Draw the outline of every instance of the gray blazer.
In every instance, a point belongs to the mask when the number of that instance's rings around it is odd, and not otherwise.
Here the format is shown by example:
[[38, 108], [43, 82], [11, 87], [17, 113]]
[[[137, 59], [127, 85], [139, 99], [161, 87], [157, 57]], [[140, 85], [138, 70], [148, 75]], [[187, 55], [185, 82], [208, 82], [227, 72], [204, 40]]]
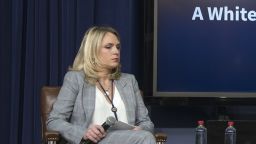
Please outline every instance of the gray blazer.
[[[80, 141], [91, 122], [94, 110], [95, 104], [95, 100], [96, 90], [95, 86], [88, 83], [84, 80], [84, 76], [83, 72], [79, 71], [70, 71], [65, 74], [64, 81], [59, 94], [47, 121], [47, 128], [50, 130], [59, 131], [64, 138], [70, 143], [79, 144]], [[115, 86], [116, 86], [125, 105], [128, 120], [128, 124], [140, 126], [143, 129], [148, 131], [153, 132], [154, 126], [149, 117], [148, 112], [145, 106], [136, 80], [133, 75], [129, 74], [122, 73], [120, 79], [114, 81]]]

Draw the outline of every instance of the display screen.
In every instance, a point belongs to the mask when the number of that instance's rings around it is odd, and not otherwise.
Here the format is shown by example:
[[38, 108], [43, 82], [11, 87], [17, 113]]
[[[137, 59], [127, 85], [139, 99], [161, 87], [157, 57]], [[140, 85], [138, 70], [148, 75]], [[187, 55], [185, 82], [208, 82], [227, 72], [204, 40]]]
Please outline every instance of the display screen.
[[154, 87], [154, 95], [156, 96], [212, 97], [251, 97], [256, 96], [256, 0], [165, 0], [155, 0], [154, 3]]

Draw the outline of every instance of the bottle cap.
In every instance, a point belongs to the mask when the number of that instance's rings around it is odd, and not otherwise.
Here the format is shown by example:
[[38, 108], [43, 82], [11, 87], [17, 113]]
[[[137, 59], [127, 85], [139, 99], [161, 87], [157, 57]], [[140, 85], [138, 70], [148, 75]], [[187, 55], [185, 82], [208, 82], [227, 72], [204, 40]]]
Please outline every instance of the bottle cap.
[[228, 124], [228, 126], [233, 126], [234, 124], [234, 122], [233, 121], [229, 121]]
[[199, 120], [198, 123], [198, 125], [204, 125], [204, 121], [203, 120]]

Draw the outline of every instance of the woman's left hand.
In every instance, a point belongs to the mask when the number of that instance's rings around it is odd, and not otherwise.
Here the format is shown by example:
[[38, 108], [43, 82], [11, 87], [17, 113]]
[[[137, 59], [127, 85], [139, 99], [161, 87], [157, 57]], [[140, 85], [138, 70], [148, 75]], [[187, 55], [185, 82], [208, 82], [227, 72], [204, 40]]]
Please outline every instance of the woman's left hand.
[[134, 126], [136, 127], [132, 130], [142, 130], [142, 128], [138, 126]]

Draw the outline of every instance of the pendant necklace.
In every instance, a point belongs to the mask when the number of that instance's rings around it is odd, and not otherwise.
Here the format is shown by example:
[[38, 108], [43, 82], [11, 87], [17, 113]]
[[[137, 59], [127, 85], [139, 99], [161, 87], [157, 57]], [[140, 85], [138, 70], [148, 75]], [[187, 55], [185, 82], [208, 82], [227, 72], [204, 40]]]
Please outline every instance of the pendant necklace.
[[[105, 90], [99, 81], [97, 79], [97, 81], [99, 84], [101, 88], [104, 93], [104, 96], [108, 98], [107, 99], [111, 102], [112, 107], [111, 110], [113, 112], [116, 119], [118, 121], [117, 113], [117, 109], [114, 105], [112, 100], [110, 98], [110, 94], [108, 90]], [[112, 79], [111, 84], [112, 87], [111, 92], [112, 98], [113, 100], [113, 81]]]

